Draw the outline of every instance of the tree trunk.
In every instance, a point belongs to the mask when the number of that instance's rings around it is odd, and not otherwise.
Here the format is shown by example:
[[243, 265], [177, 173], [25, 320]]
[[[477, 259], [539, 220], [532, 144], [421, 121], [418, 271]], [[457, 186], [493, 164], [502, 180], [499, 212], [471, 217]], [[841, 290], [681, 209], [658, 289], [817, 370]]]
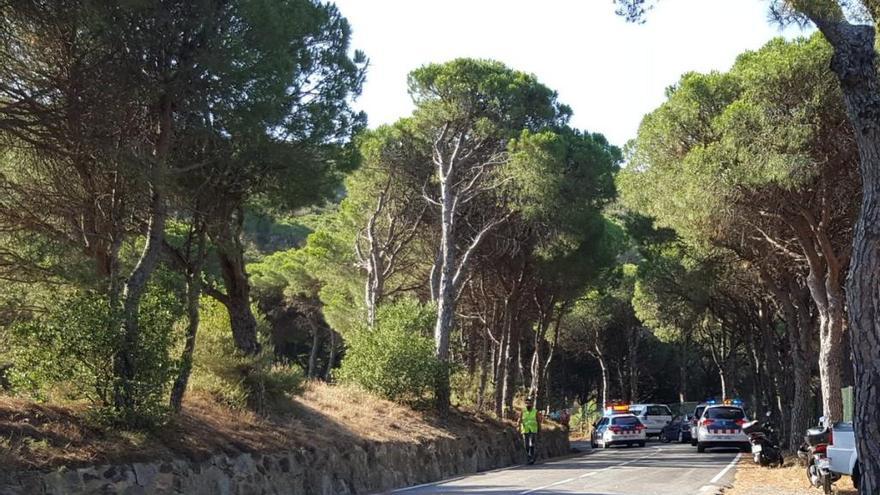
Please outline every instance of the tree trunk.
[[118, 411], [134, 412], [136, 406], [133, 387], [137, 377], [135, 355], [140, 337], [139, 316], [140, 303], [146, 290], [148, 281], [156, 267], [164, 237], [166, 214], [163, 194], [154, 189], [146, 244], [135, 268], [125, 284], [122, 296], [122, 312], [123, 338], [121, 348], [116, 356], [115, 371], [120, 379], [115, 395], [115, 406]]
[[831, 422], [843, 420], [842, 382], [844, 342], [843, 335], [843, 315], [842, 306], [837, 309], [828, 311], [825, 315], [820, 313], [820, 341], [819, 364], [820, 378], [823, 406], [823, 413]]
[[313, 339], [309, 357], [307, 376], [309, 380], [317, 378], [317, 358], [321, 343], [320, 338], [320, 329], [317, 325], [313, 325], [312, 334]]
[[679, 399], [680, 403], [686, 402], [687, 396], [687, 354], [689, 346], [687, 340], [683, 338], [679, 344], [678, 349], [679, 384]]
[[544, 390], [545, 403], [549, 403], [550, 385], [550, 368], [559, 340], [559, 336], [561, 329], [561, 322], [564, 310], [560, 308], [554, 324], [554, 333], [553, 340], [548, 351], [547, 357], [543, 367], [542, 376], [539, 385], [540, 389]]
[[122, 312], [121, 316], [123, 331], [121, 346], [114, 357], [114, 371], [119, 379], [114, 392], [114, 400], [117, 411], [124, 411], [128, 414], [135, 412], [136, 402], [133, 388], [137, 375], [135, 356], [140, 337], [139, 316], [140, 303], [146, 290], [150, 278], [157, 265], [165, 238], [165, 227], [167, 212], [163, 190], [166, 163], [171, 144], [171, 136], [173, 124], [172, 113], [172, 102], [166, 94], [160, 101], [159, 129], [150, 178], [151, 199], [146, 242], [138, 262], [125, 283], [122, 293]]
[[604, 357], [598, 344], [595, 347], [595, 353], [592, 355], [599, 361], [601, 372], [601, 410], [603, 411], [607, 407], [608, 399], [608, 372]]
[[188, 267], [186, 275], [186, 310], [188, 319], [183, 352], [181, 356], [178, 374], [172, 387], [170, 402], [171, 407], [174, 412], [180, 412], [183, 400], [191, 373], [193, 361], [193, 356], [199, 323], [199, 302], [201, 295], [201, 277], [206, 248], [204, 228], [199, 228], [195, 259], [191, 267]]
[[840, 81], [849, 119], [853, 126], [859, 151], [862, 183], [862, 205], [854, 231], [854, 242], [846, 290], [853, 356], [855, 391], [855, 418], [856, 441], [862, 476], [860, 494], [880, 494], [880, 358], [880, 247], [880, 87], [877, 74], [875, 43], [875, 28], [870, 25], [851, 25], [840, 15], [835, 18], [827, 18], [827, 12], [807, 12], [834, 49], [831, 67]]
[[629, 394], [631, 402], [635, 402], [639, 400], [638, 393], [639, 370], [638, 363], [638, 352], [640, 337], [640, 327], [632, 327], [630, 330], [630, 338], [628, 350], [629, 385]]
[[489, 340], [488, 333], [484, 328], [482, 334], [479, 360], [480, 364], [480, 369], [479, 382], [476, 402], [478, 411], [483, 411], [485, 408], [485, 394], [487, 386], [489, 372], [491, 367], [489, 348]]
[[333, 374], [333, 369], [335, 365], [338, 342], [338, 334], [333, 329], [329, 329], [329, 353], [324, 376], [324, 380], [329, 383], [332, 382]]
[[505, 358], [505, 379], [503, 385], [503, 405], [505, 418], [511, 418], [513, 413], [513, 401], [516, 389], [517, 365], [519, 358], [519, 342], [520, 338], [519, 331], [520, 326], [515, 320], [515, 318], [511, 318], [507, 351]]
[[504, 384], [506, 381], [506, 373], [507, 367], [505, 359], [508, 353], [510, 328], [507, 322], [506, 312], [502, 322], [500, 343], [497, 347], [496, 361], [495, 386], [495, 412], [497, 418], [504, 418]]
[[[440, 242], [441, 262], [439, 269], [439, 274], [437, 294], [437, 315], [434, 333], [436, 356], [443, 366], [448, 365], [449, 355], [449, 338], [455, 323], [455, 304], [454, 269], [456, 262], [456, 249], [453, 229], [454, 225], [454, 213], [455, 204], [451, 186], [447, 183], [448, 175], [441, 172], [440, 177], [441, 201], [441, 238]], [[448, 370], [444, 370], [438, 374], [435, 389], [436, 407], [442, 418], [446, 416], [450, 403], [450, 390]]]
[[[237, 349], [244, 354], [257, 354], [260, 349], [257, 336], [257, 323], [251, 307], [249, 278], [245, 268], [244, 253], [240, 238], [240, 234], [243, 220], [243, 213], [239, 211], [237, 215], [232, 214], [222, 221], [222, 225], [213, 232], [212, 236], [215, 243], [225, 289], [225, 297], [217, 298], [227, 309], [230, 320], [234, 342]], [[229, 225], [235, 223], [235, 230]]]

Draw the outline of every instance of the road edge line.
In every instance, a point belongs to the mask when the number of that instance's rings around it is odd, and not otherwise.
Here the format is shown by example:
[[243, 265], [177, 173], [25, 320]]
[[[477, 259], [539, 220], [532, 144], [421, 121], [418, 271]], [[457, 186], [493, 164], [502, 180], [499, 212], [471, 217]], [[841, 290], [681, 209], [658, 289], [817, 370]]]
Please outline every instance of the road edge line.
[[711, 484], [715, 484], [719, 482], [739, 461], [742, 457], [742, 453], [738, 453], [730, 463], [709, 482]]

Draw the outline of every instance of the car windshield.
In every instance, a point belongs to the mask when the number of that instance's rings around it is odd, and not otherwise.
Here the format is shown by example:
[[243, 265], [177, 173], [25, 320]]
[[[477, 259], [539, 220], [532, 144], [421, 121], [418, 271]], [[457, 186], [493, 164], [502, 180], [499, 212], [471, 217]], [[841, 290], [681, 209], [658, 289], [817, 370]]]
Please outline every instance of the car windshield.
[[746, 418], [744, 412], [741, 408], [734, 407], [715, 407], [707, 410], [704, 417], [709, 419], [732, 420], [738, 420]]
[[612, 419], [612, 425], [616, 426], [631, 427], [636, 426], [641, 423], [639, 421], [636, 417], [618, 417]]
[[665, 406], [647, 406], [647, 415], [658, 416], [662, 415], [671, 416], [671, 411]]

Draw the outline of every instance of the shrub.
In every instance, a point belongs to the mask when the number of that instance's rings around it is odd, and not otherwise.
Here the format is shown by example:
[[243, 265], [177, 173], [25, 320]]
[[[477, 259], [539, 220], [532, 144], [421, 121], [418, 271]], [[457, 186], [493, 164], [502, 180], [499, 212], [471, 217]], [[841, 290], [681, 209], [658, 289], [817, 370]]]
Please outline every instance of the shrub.
[[572, 412], [570, 419], [570, 430], [579, 432], [583, 435], [588, 434], [592, 429], [592, 424], [602, 418], [602, 413], [595, 400], [591, 400], [584, 404], [577, 404]]
[[411, 405], [420, 405], [427, 399], [442, 368], [440, 362], [436, 359], [433, 339], [429, 337], [435, 315], [431, 308], [412, 300], [402, 300], [379, 308], [376, 327], [372, 329], [360, 328], [346, 335], [346, 353], [339, 372], [339, 379], [355, 383], [367, 390], [390, 400]]
[[175, 369], [174, 362], [169, 353], [173, 343], [172, 331], [177, 304], [172, 295], [151, 289], [142, 300], [139, 314], [140, 334], [133, 354], [135, 375], [132, 385], [134, 410], [117, 410], [113, 408], [114, 392], [119, 382], [113, 367], [114, 358], [121, 345], [122, 332], [120, 322], [115, 320], [105, 296], [91, 292], [78, 292], [62, 299], [52, 312], [14, 325], [10, 333], [10, 354], [13, 365], [9, 372], [9, 380], [14, 390], [44, 400], [53, 397], [75, 400], [86, 399], [96, 406], [96, 412], [106, 420], [133, 426], [148, 426], [160, 421], [166, 412], [166, 392]]
[[286, 398], [300, 391], [304, 382], [304, 373], [299, 366], [275, 362], [274, 350], [266, 334], [266, 325], [263, 320], [259, 320], [261, 352], [255, 355], [243, 355], [235, 348], [228, 313], [223, 305], [209, 298], [203, 298], [200, 303], [200, 323], [194, 353], [192, 378], [189, 383], [193, 389], [205, 392], [234, 409], [250, 409], [262, 413], [281, 405]]
[[[453, 369], [450, 379], [450, 385], [452, 396], [452, 403], [465, 406], [476, 409], [479, 405], [479, 399], [480, 393], [479, 389], [480, 375], [481, 371], [478, 366], [474, 373], [470, 373], [466, 368], [459, 367]], [[485, 388], [483, 392], [483, 399], [482, 410], [490, 409], [494, 401], [494, 385], [490, 375], [486, 381]]]

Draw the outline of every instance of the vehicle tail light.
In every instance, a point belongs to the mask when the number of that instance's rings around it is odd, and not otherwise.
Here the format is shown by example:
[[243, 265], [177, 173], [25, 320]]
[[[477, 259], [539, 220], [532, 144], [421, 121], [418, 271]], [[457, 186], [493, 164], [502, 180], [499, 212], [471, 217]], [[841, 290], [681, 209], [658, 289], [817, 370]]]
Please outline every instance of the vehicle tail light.
[[833, 445], [833, 428], [829, 428], [828, 437], [828, 445]]
[[738, 419], [737, 421], [736, 419], [736, 424], [741, 427], [746, 423], [746, 420], [744, 419]]
[[623, 430], [618, 426], [612, 426], [609, 428], [612, 433], [619, 433]]
[[701, 419], [699, 424], [701, 425], [699, 426], [709, 426], [713, 424], [714, 422], [714, 420], [710, 419]]
[[814, 452], [815, 453], [827, 453], [827, 445], [825, 444], [820, 444], [815, 447]]

